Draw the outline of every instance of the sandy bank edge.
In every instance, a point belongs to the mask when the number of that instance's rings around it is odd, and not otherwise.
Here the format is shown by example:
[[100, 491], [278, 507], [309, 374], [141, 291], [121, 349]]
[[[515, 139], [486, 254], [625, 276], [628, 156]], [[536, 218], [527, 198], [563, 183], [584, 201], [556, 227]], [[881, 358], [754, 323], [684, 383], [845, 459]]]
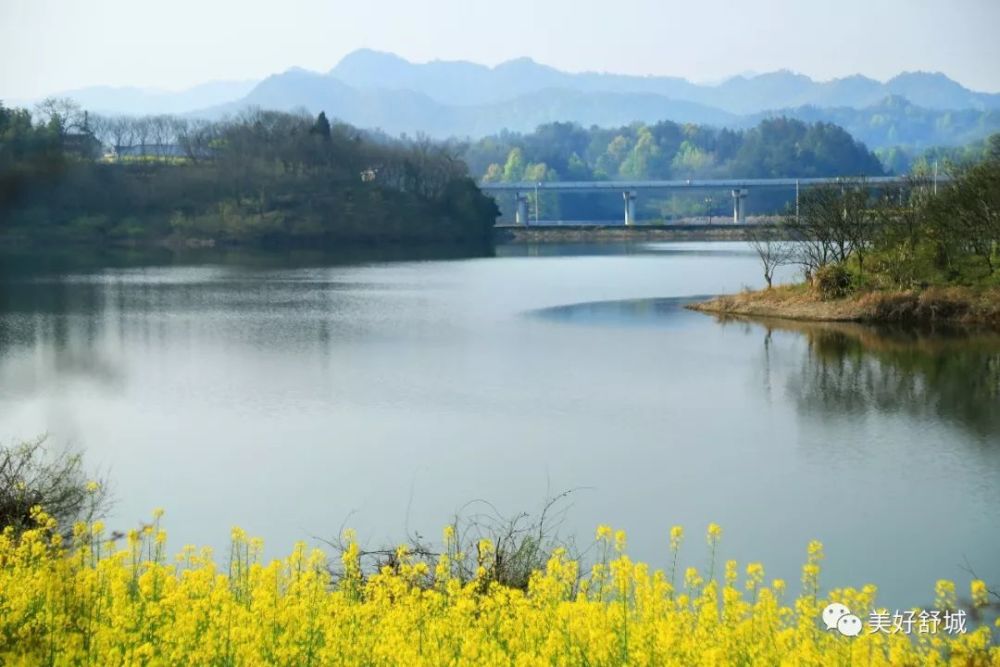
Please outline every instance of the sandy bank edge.
[[734, 315], [820, 322], [854, 322], [896, 324], [900, 323], [973, 325], [1000, 328], [1000, 288], [977, 289], [962, 287], [936, 288], [902, 291], [870, 291], [840, 299], [823, 300], [805, 285], [775, 287], [770, 290], [750, 291], [716, 297], [702, 302], [686, 305], [689, 309], [717, 315]]

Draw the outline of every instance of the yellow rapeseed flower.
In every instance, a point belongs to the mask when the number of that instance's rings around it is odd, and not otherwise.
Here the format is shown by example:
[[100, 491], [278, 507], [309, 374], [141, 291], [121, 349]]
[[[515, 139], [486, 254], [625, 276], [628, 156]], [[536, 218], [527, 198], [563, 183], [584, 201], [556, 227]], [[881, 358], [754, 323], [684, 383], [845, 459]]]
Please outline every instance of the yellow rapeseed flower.
[[[35, 527], [15, 537], [11, 528], [0, 534], [0, 665], [225, 665], [254, 667], [272, 665], [515, 665], [522, 667], [589, 664], [606, 666], [863, 664], [869, 667], [928, 664], [1000, 665], [1000, 651], [991, 625], [972, 626], [965, 635], [937, 634], [931, 641], [875, 632], [848, 639], [817, 629], [818, 615], [828, 600], [814, 596], [814, 587], [786, 604], [782, 579], [763, 589], [764, 566], [756, 562], [744, 566], [751, 593], [733, 585], [739, 571], [736, 561], [725, 562], [725, 586], [689, 567], [680, 593], [662, 573], [621, 553], [608, 555], [610, 541], [624, 552], [625, 533], [598, 529], [607, 556], [585, 576], [562, 548], [553, 551], [547, 563], [529, 574], [524, 588], [511, 588], [492, 580], [486, 564], [471, 570], [453, 562], [451, 553], [440, 554], [433, 566], [405, 548], [395, 553], [400, 562], [376, 572], [362, 569], [360, 548], [353, 532], [344, 534], [346, 542], [339, 567], [300, 541], [286, 558], [260, 563], [260, 541], [234, 528], [230, 567], [219, 567], [210, 550], [185, 547], [173, 562], [161, 556], [165, 532], [130, 531], [128, 548], [99, 553], [100, 543], [87, 536], [101, 533], [102, 525], [83, 525], [73, 546], [52, 542], [57, 524], [39, 508], [31, 512]], [[853, 608], [874, 609], [875, 587], [831, 590], [830, 597]], [[811, 585], [818, 580], [823, 547], [811, 544], [804, 569]], [[941, 580], [936, 589], [941, 600], [954, 599], [954, 583]], [[971, 582], [974, 601], [986, 595], [984, 582]], [[493, 544], [481, 543], [479, 553], [497, 554]], [[721, 534], [720, 529], [708, 532], [713, 549]], [[671, 543], [679, 542], [683, 533], [671, 531]]]
[[684, 534], [683, 527], [679, 525], [674, 525], [670, 531], [670, 549], [676, 560], [676, 555], [679, 550], [682, 543]]
[[957, 608], [957, 596], [954, 581], [941, 579], [936, 582], [935, 589], [935, 608], [942, 610], [949, 610]]
[[722, 533], [722, 529], [718, 524], [714, 523], [709, 523], [707, 530], [707, 539], [710, 544], [718, 541], [721, 537]]
[[979, 579], [971, 581], [970, 586], [971, 596], [974, 606], [979, 607], [983, 607], [987, 606], [989, 602], [988, 597], [988, 590], [985, 581]]

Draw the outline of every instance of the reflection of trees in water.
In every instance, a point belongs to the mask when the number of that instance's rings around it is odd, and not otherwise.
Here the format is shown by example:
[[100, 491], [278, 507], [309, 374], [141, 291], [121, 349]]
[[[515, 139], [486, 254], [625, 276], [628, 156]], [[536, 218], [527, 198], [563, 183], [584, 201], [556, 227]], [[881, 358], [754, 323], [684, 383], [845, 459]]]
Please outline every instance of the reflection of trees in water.
[[356, 323], [342, 315], [355, 313], [374, 290], [391, 297], [396, 285], [313, 279], [297, 281], [268, 280], [260, 277], [236, 275], [218, 279], [212, 277], [188, 282], [102, 278], [88, 280], [61, 277], [0, 285], [0, 355], [4, 348], [42, 345], [58, 350], [81, 348], [94, 352], [103, 346], [117, 346], [128, 343], [159, 344], [172, 333], [197, 334], [263, 345], [306, 343], [330, 338], [332, 325], [346, 335], [362, 333], [365, 323]]
[[109, 270], [205, 266], [250, 270], [259, 269], [294, 269], [353, 265], [379, 262], [458, 259], [494, 256], [494, 248], [454, 243], [444, 244], [399, 245], [389, 244], [338, 245], [327, 247], [284, 246], [273, 248], [242, 247], [194, 248], [138, 247], [62, 246], [42, 251], [31, 248], [16, 250], [0, 249], [0, 286], [27, 278], [93, 274]]
[[106, 303], [106, 295], [95, 286], [55, 281], [42, 284], [28, 282], [0, 283], [0, 383], [22, 396], [44, 391], [58, 378], [84, 378], [106, 387], [116, 387], [124, 380], [120, 365], [100, 343], [108, 323], [102, 316]]
[[819, 414], [861, 414], [871, 411], [908, 414], [915, 417], [946, 420], [982, 436], [1000, 435], [1000, 335], [990, 333], [940, 332], [931, 333], [878, 329], [856, 325], [807, 325], [791, 324], [778, 327], [800, 331], [808, 340], [808, 350], [798, 370], [788, 380], [787, 389], [802, 411]]
[[[107, 387], [124, 381], [123, 348], [182, 346], [194, 339], [246, 346], [250, 349], [312, 346], [327, 349], [332, 340], [371, 337], [376, 323], [363, 319], [364, 303], [374, 297], [412, 303], [407, 284], [352, 282], [324, 272], [282, 275], [276, 280], [273, 271], [321, 269], [377, 259], [396, 258], [394, 249], [332, 252], [293, 249], [271, 253], [227, 249], [174, 255], [163, 250], [103, 252], [81, 249], [75, 253], [0, 253], [0, 383], [22, 394], [38, 390], [67, 377], [85, 378]], [[443, 248], [431, 247], [399, 254], [408, 259], [467, 257], [471, 252], [457, 245]]]

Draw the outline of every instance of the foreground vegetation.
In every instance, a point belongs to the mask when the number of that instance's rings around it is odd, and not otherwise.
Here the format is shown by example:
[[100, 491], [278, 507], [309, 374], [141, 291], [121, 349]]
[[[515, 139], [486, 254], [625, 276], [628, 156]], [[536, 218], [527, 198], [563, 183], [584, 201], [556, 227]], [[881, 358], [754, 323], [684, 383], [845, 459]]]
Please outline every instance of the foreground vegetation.
[[[722, 528], [709, 524], [702, 549], [708, 552], [704, 570], [677, 567], [686, 533], [677, 525], [663, 538], [672, 565], [660, 572], [628, 557], [625, 533], [604, 525], [597, 529], [586, 572], [555, 536], [568, 491], [548, 500], [535, 521], [523, 513], [511, 518], [480, 512], [447, 525], [437, 546], [415, 537], [409, 546], [366, 551], [348, 529], [335, 544], [337, 558], [299, 542], [288, 557], [263, 563], [261, 541], [234, 527], [228, 558], [189, 546], [169, 559], [161, 510], [137, 530], [108, 534], [98, 517], [107, 507], [106, 483], [83, 478], [78, 456], [47, 454], [39, 440], [24, 445], [0, 446], [0, 493], [8, 512], [0, 517], [0, 665], [697, 665], [1000, 664], [1000, 652], [986, 619], [1000, 607], [1000, 597], [972, 572], [967, 597], [946, 580], [936, 583], [935, 609], [968, 612], [966, 631], [935, 626], [935, 633], [866, 632], [853, 639], [825, 629], [818, 619], [829, 601], [842, 602], [861, 616], [876, 608], [876, 587], [822, 591], [819, 580], [823, 549], [819, 542], [809, 543], [797, 598], [784, 580], [767, 579], [761, 563], [715, 562]], [[53, 506], [64, 518], [62, 523], [42, 507]], [[40, 502], [22, 514], [26, 497]]]
[[10, 527], [16, 534], [33, 526], [32, 512], [36, 506], [43, 506], [48, 514], [67, 529], [79, 521], [92, 521], [104, 515], [112, 504], [107, 480], [94, 481], [84, 470], [81, 453], [66, 449], [54, 450], [46, 446], [47, 437], [41, 436], [32, 440], [9, 445], [0, 441], [0, 527]]
[[[188, 547], [169, 561], [158, 511], [152, 524], [129, 534], [122, 545], [105, 537], [103, 525], [78, 523], [68, 544], [54, 521], [38, 507], [32, 514], [35, 526], [19, 534], [9, 526], [0, 537], [0, 659], [7, 665], [249, 665], [272, 664], [319, 665], [702, 665], [1000, 664], [1000, 652], [987, 625], [962, 633], [890, 634], [866, 631], [853, 639], [821, 629], [820, 612], [831, 599], [858, 611], [875, 607], [875, 586], [820, 593], [821, 543], [810, 543], [802, 573], [802, 593], [792, 600], [783, 580], [767, 581], [761, 564], [725, 562], [716, 581], [714, 555], [722, 530], [714, 524], [708, 527], [709, 571], [659, 572], [627, 557], [625, 534], [602, 525], [596, 533], [599, 559], [585, 577], [561, 549], [554, 550], [544, 569], [533, 572], [524, 590], [496, 582], [499, 557], [493, 544], [482, 540], [471, 554], [457, 551], [453, 526], [444, 529], [444, 551], [431, 564], [400, 548], [391, 562], [372, 574], [361, 571], [359, 545], [350, 537], [334, 575], [323, 552], [298, 544], [288, 558], [260, 563], [261, 542], [234, 528], [228, 566], [220, 569], [210, 551]], [[937, 583], [937, 609], [955, 609], [958, 603], [954, 583]], [[976, 605], [988, 604], [986, 584], [973, 580], [970, 591]], [[674, 564], [685, 533], [677, 526], [668, 535]], [[461, 562], [475, 560], [474, 576], [459, 576]]]

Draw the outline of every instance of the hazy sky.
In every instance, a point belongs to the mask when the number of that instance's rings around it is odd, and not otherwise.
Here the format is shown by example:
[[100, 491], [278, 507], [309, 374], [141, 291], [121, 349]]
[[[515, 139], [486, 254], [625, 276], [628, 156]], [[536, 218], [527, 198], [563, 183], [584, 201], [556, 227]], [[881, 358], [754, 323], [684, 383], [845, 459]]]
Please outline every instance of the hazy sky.
[[364, 47], [395, 52], [410, 60], [463, 59], [492, 65], [522, 55], [570, 71], [594, 70], [626, 73], [679, 75], [694, 80], [711, 80], [742, 72], [789, 68], [822, 80], [859, 72], [882, 80], [904, 70], [940, 70], [973, 89], [1000, 92], [1000, 0], [690, 0], [683, 2], [665, 0], [337, 0], [0, 0], [0, 99], [28, 98], [77, 87], [101, 84], [177, 88], [209, 80], [255, 78], [296, 66], [325, 71], [351, 50]]

